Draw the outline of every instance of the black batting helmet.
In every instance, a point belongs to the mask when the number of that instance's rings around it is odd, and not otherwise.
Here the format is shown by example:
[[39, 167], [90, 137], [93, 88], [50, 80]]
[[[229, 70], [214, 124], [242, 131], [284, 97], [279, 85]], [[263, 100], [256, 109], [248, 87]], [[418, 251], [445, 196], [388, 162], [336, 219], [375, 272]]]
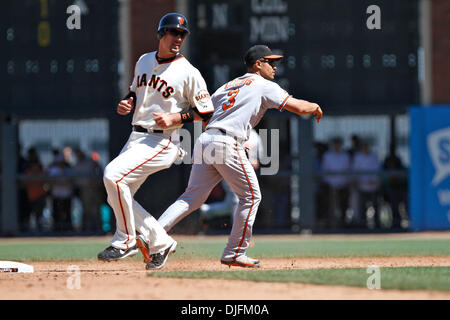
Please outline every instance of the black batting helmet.
[[174, 28], [181, 29], [189, 33], [188, 24], [186, 17], [184, 15], [177, 13], [168, 13], [162, 17], [159, 23], [157, 35], [160, 40], [164, 35], [166, 31], [166, 28]]

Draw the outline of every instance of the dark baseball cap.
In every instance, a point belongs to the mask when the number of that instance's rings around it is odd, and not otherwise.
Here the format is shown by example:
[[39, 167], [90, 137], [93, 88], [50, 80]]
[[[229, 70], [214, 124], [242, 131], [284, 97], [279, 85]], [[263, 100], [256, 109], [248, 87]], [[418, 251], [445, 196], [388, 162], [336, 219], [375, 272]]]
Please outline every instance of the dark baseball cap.
[[253, 65], [257, 60], [264, 58], [264, 59], [273, 60], [279, 60], [283, 58], [283, 56], [274, 54], [273, 53], [268, 46], [264, 45], [255, 45], [250, 48], [249, 48], [244, 57], [245, 64], [249, 66]]

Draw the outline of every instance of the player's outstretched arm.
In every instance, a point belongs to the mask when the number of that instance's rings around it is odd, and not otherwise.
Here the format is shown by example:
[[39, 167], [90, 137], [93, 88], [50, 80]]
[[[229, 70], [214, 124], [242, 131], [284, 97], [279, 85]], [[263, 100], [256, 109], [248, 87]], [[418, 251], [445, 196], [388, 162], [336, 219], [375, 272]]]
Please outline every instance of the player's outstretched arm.
[[312, 115], [316, 116], [316, 120], [318, 124], [323, 115], [323, 112], [319, 105], [315, 103], [309, 102], [305, 100], [298, 99], [291, 97], [287, 100], [284, 109], [290, 112], [294, 113], [298, 115]]

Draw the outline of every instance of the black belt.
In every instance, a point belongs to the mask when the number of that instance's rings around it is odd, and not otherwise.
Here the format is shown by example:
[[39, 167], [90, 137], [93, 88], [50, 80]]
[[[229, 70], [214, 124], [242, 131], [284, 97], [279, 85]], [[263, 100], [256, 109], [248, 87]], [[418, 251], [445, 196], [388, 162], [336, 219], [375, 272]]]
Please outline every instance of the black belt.
[[164, 133], [164, 130], [160, 130], [148, 129], [145, 128], [137, 125], [134, 125], [133, 128], [133, 130], [137, 132], [154, 133]]

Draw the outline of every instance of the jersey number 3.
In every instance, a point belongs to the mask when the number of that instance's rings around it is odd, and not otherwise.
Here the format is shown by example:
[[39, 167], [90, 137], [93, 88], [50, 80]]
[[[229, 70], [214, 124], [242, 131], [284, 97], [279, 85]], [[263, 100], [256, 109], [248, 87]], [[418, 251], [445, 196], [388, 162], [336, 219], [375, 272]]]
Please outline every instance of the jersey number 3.
[[235, 99], [238, 93], [239, 93], [239, 89], [233, 89], [235, 90], [231, 90], [228, 94], [228, 96], [230, 96], [229, 100], [229, 104], [223, 104], [222, 107], [224, 111], [232, 107], [233, 107], [234, 103], [235, 103]]

